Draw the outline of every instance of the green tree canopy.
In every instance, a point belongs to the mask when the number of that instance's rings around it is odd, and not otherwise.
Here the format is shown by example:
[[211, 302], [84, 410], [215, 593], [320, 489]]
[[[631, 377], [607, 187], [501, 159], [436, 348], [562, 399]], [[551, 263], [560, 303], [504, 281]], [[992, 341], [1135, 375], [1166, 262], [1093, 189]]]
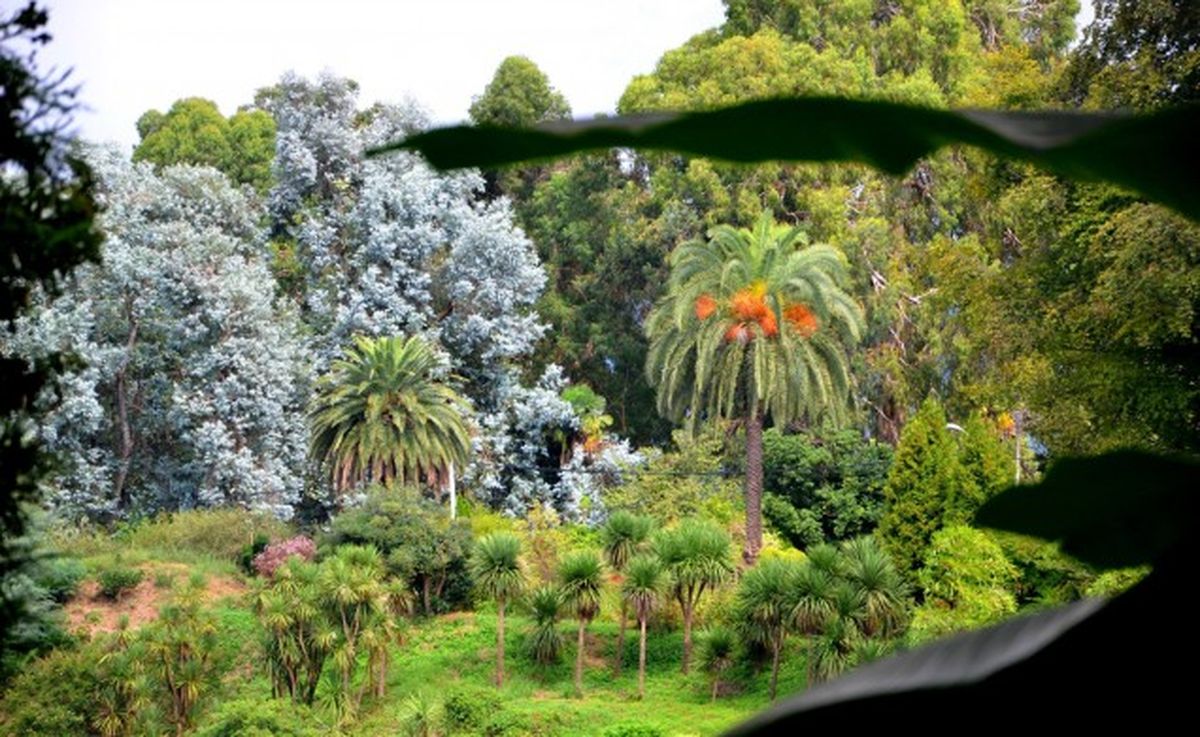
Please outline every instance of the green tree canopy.
[[570, 117], [571, 109], [565, 98], [551, 86], [547, 77], [534, 62], [523, 56], [509, 56], [502, 61], [483, 93], [474, 100], [469, 110], [470, 118], [475, 124], [517, 127], [527, 127], [538, 123]]
[[189, 164], [210, 166], [221, 170], [235, 182], [250, 185], [263, 194], [272, 185], [271, 164], [275, 154], [275, 121], [268, 112], [255, 109], [242, 109], [226, 119], [212, 101], [201, 98], [187, 98], [176, 101], [167, 113], [151, 109], [138, 118], [137, 127], [141, 141], [134, 151], [134, 161], [148, 161], [157, 165]]

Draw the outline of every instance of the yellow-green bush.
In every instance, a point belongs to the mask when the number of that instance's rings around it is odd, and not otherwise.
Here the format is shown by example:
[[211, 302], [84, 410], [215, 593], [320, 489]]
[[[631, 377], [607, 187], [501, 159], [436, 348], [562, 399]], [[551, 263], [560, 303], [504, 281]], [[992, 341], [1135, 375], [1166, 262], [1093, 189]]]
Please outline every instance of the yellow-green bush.
[[287, 524], [272, 516], [235, 508], [187, 511], [161, 516], [137, 525], [128, 532], [128, 541], [133, 547], [175, 551], [185, 551], [213, 557], [238, 564], [243, 549], [254, 541], [256, 535], [264, 535], [273, 540], [291, 536], [293, 532]]

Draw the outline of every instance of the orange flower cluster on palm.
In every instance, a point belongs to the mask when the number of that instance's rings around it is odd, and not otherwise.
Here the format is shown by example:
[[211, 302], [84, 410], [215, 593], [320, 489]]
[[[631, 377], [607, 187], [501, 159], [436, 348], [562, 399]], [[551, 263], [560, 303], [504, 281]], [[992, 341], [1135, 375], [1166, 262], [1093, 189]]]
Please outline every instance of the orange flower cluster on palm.
[[[727, 342], [739, 342], [746, 343], [754, 339], [755, 335], [751, 325], [757, 324], [766, 338], [776, 338], [779, 334], [779, 323], [775, 313], [766, 302], [766, 284], [759, 281], [733, 294], [729, 300], [729, 315], [734, 321], [726, 330], [724, 337]], [[800, 335], [807, 338], [815, 334], [818, 328], [818, 319], [808, 307], [802, 304], [796, 304], [784, 309], [784, 317]], [[717, 313], [719, 306], [718, 301], [708, 294], [702, 294], [695, 301], [694, 308], [696, 316], [702, 321]]]

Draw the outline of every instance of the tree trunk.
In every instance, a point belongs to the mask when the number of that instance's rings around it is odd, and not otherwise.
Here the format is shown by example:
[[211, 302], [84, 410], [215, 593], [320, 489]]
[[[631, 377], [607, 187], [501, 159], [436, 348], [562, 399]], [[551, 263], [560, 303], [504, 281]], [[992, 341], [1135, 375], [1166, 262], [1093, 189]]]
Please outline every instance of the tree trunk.
[[432, 616], [431, 590], [431, 581], [430, 576], [426, 575], [422, 577], [422, 596], [424, 612], [426, 616]]
[[450, 519], [454, 521], [457, 517], [457, 500], [456, 479], [455, 470], [452, 462], [448, 467], [448, 485], [449, 495]]
[[576, 696], [581, 698], [583, 695], [582, 678], [583, 662], [585, 643], [585, 633], [586, 621], [581, 619], [579, 623], [577, 643], [577, 653], [574, 676]]
[[762, 521], [761, 512], [763, 485], [763, 417], [757, 413], [753, 413], [746, 418], [747, 463], [745, 485], [746, 525], [745, 533], [746, 537], [743, 558], [747, 565], [754, 565], [762, 545]]
[[614, 678], [620, 677], [623, 664], [624, 646], [626, 626], [626, 615], [627, 613], [626, 604], [622, 601], [619, 620], [619, 626], [614, 667]]
[[132, 458], [134, 444], [129, 410], [128, 383], [128, 367], [137, 343], [138, 331], [138, 324], [133, 315], [132, 298], [126, 297], [126, 309], [130, 322], [130, 326], [125, 348], [125, 354], [115, 377], [115, 390], [118, 416], [117, 420], [119, 435], [118, 469], [114, 485], [114, 494], [119, 512], [127, 511], [130, 504], [126, 485]]
[[644, 699], [645, 683], [646, 647], [646, 618], [642, 616], [639, 620], [640, 631], [639, 650], [638, 694], [639, 700]]
[[773, 652], [772, 671], [770, 685], [770, 700], [774, 701], [776, 697], [778, 672], [780, 660], [781, 643], [777, 642], [772, 643]]
[[504, 683], [505, 667], [505, 609], [506, 603], [502, 598], [498, 604], [497, 656], [497, 676], [496, 680], [498, 688], [502, 688]]
[[688, 675], [692, 651], [692, 617], [693, 613], [690, 607], [683, 607], [684, 633], [683, 650], [682, 673]]
[[711, 691], [711, 702], [715, 703], [717, 699], [720, 680], [719, 674], [714, 676]]
[[806, 690], [812, 687], [814, 678], [814, 658], [815, 652], [814, 641], [815, 635], [809, 634], [808, 641], [806, 663]]

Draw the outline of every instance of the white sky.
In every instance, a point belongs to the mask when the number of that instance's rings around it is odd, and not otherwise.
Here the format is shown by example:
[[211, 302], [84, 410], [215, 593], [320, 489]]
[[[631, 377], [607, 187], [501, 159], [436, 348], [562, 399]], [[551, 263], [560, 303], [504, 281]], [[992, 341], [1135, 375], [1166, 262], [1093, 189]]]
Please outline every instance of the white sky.
[[252, 99], [255, 89], [272, 84], [287, 69], [311, 76], [325, 68], [359, 81], [363, 106], [377, 100], [396, 101], [410, 96], [431, 112], [435, 123], [465, 120], [472, 96], [480, 94], [503, 58], [517, 53], [533, 59], [567, 98], [577, 116], [611, 111], [632, 76], [651, 71], [662, 53], [724, 20], [721, 0], [330, 0], [46, 0], [54, 39], [42, 54], [42, 66], [74, 67], [73, 79], [83, 85], [81, 99], [92, 110], [76, 115], [77, 127], [85, 138], [136, 144], [135, 120], [148, 108], [166, 109], [177, 99], [194, 95], [214, 100], [227, 115]]
[[[632, 76], [651, 71], [661, 55], [697, 33], [723, 22], [721, 0], [170, 0], [42, 0], [49, 9], [53, 42], [44, 50], [42, 65], [74, 68], [73, 80], [83, 85], [81, 99], [90, 109], [76, 115], [78, 130], [86, 138], [136, 144], [135, 120], [150, 107], [165, 111], [176, 99], [191, 96], [212, 98], [227, 115], [290, 68], [309, 77], [326, 68], [360, 82], [362, 105], [411, 97], [427, 109], [437, 123], [465, 120], [472, 97], [481, 93], [503, 57], [521, 53], [538, 64], [580, 117], [612, 110]], [[1091, 3], [1085, 1], [1077, 25], [1091, 20]]]

